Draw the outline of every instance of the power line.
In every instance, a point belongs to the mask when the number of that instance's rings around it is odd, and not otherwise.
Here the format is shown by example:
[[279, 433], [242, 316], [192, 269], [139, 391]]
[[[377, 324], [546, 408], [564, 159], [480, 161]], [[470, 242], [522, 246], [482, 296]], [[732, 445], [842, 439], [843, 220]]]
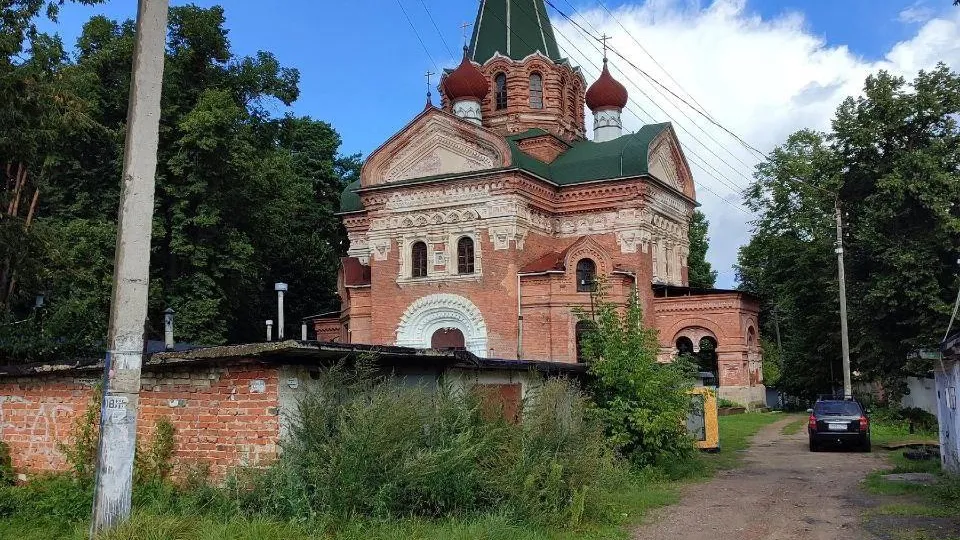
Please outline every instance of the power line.
[[[682, 142], [679, 143], [687, 155], [688, 160], [701, 167], [705, 174], [729, 188], [730, 186], [724, 183], [707, 169], [713, 169], [718, 175], [724, 176], [720, 173], [698, 154]], [[700, 183], [698, 185], [725, 204], [746, 215], [751, 215], [740, 203], [734, 204], [718, 193], [705, 183]], [[638, 108], [649, 117], [651, 123], [656, 122], [655, 118], [637, 102], [631, 98], [628, 98], [630, 102]], [[625, 110], [630, 113], [642, 123], [647, 123], [634, 109], [626, 106]], [[571, 56], [558, 42], [558, 46], [564, 54]], [[589, 59], [577, 48], [577, 50], [589, 63]], [[561, 34], [561, 36], [569, 42], [568, 38]], [[576, 49], [576, 45], [570, 44]]]
[[[666, 116], [676, 124], [679, 129], [688, 135], [706, 150], [732, 170], [739, 174], [749, 181], [753, 181], [735, 167], [721, 157], [709, 146], [705, 144], [683, 125], [670, 116], [670, 114], [654, 100], [626, 73], [614, 66], [621, 75]], [[711, 165], [707, 165], [723, 179], [718, 178], [719, 181], [735, 192], [743, 192], [745, 188], [722, 173]], [[557, 29], [558, 34], [565, 39], [582, 54], [583, 54], [569, 38]], [[584, 59], [594, 67], [598, 67], [585, 54]], [[594, 44], [590, 42], [597, 52], [601, 52], [599, 48]], [[689, 116], [685, 116], [690, 122], [696, 124]], [[720, 142], [713, 139], [715, 143], [722, 146]], [[630, 101], [636, 103], [636, 101], [628, 97]], [[710, 136], [703, 128], [700, 129]], [[588, 38], [594, 38], [588, 34]], [[677, 109], [682, 113], [684, 111]]]
[[[704, 158], [687, 145], [681, 141], [681, 145], [689, 155], [689, 159], [697, 158], [701, 167], [707, 175], [716, 180], [735, 193], [742, 193], [744, 188], [719, 171]], [[654, 100], [627, 74], [620, 71], [626, 80], [665, 115], [673, 121], [669, 114]], [[738, 170], [726, 162], [679, 122], [674, 121], [677, 127], [706, 149], [732, 169]], [[557, 33], [571, 45], [583, 58], [585, 62], [598, 69], [597, 65], [568, 37], [556, 28]], [[653, 120], [654, 116], [645, 109], [633, 98], [628, 96], [628, 100]], [[643, 121], [635, 112], [627, 108], [638, 120]], [[709, 187], [703, 184], [704, 188], [713, 193]], [[591, 44], [599, 52], [601, 51], [592, 42]], [[724, 198], [719, 197], [727, 203], [732, 204]], [[741, 211], [746, 213], [742, 208], [736, 207]], [[715, 174], [710, 174], [711, 169]]]
[[400, 8], [404, 15], [407, 21], [427, 56], [438, 72], [439, 70], [439, 66], [433, 58], [408, 14], [401, 1], [402, 0], [396, 0], [397, 4]]
[[[690, 92], [683, 88], [681, 84], [673, 78], [669, 71], [657, 61], [638, 40], [634, 37], [611, 11], [602, 0], [597, 0], [597, 2], [606, 12], [634, 42], [668, 78], [696, 104], [700, 107], [704, 114], [710, 116], [708, 111], [695, 98]], [[581, 13], [581, 18], [585, 19]]]
[[444, 46], [451, 58], [456, 58], [454, 54], [445, 39], [443, 34], [439, 28], [428, 7], [425, 0], [420, 0], [420, 1], [430, 20], [439, 36]]
[[[736, 139], [742, 145], [746, 148], [754, 152], [762, 158], [766, 156], [763, 152], [747, 142], [734, 132], [721, 124], [708, 115], [703, 111], [689, 103], [690, 102], [678, 95], [671, 89], [660, 82], [612, 47], [608, 47], [608, 49], [641, 74], [656, 85], [664, 89], [684, 104], [702, 116], [710, 122]], [[550, 0], [544, 0], [547, 4], [575, 26], [590, 35], [582, 26], [561, 10]]]

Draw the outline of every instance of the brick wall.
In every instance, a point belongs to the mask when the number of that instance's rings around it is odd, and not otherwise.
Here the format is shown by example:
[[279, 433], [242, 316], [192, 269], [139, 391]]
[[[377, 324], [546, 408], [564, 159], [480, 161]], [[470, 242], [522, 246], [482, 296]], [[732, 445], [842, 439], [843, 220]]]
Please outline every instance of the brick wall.
[[[207, 464], [214, 478], [221, 478], [232, 468], [242, 465], [258, 466], [268, 463], [276, 457], [279, 429], [278, 368], [248, 363], [226, 367], [197, 367], [161, 370], [145, 370], [143, 374], [138, 421], [138, 443], [142, 449], [151, 443], [156, 422], [162, 417], [169, 418], [175, 429], [174, 473], [191, 464]], [[15, 471], [25, 473], [63, 471], [70, 467], [58, 449], [58, 442], [67, 443], [76, 420], [90, 404], [94, 386], [100, 381], [96, 376], [41, 376], [0, 379], [0, 439], [9, 445]]]

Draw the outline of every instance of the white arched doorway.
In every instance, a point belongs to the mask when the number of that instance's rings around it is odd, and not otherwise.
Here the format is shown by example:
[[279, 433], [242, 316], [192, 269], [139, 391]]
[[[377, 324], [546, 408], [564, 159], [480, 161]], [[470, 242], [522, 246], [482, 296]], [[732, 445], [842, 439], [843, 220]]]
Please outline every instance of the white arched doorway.
[[455, 329], [462, 333], [466, 349], [479, 357], [486, 357], [487, 331], [481, 311], [468, 299], [459, 295], [447, 294], [433, 294], [419, 299], [410, 304], [402, 316], [397, 328], [397, 345], [420, 348], [430, 348], [432, 338], [439, 329]]

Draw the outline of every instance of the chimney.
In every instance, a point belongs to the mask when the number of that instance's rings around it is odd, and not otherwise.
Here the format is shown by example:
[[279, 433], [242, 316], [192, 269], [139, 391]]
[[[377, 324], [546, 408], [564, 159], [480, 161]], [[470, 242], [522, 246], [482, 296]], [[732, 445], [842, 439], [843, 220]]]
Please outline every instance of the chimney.
[[266, 320], [266, 341], [269, 342], [272, 340], [272, 334], [273, 320]]
[[288, 284], [281, 282], [275, 283], [275, 290], [277, 293], [278, 310], [277, 329], [277, 337], [278, 341], [282, 341], [284, 338], [284, 306], [283, 302], [284, 298], [284, 294], [288, 289]]

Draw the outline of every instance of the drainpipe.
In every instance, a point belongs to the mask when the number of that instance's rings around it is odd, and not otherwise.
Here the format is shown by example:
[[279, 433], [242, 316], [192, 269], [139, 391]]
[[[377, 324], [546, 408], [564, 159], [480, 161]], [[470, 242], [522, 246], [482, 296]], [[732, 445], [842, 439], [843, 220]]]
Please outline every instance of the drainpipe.
[[517, 278], [517, 301], [518, 323], [518, 332], [517, 355], [518, 360], [522, 359], [523, 322], [523, 318], [521, 310], [521, 275], [518, 271]]

